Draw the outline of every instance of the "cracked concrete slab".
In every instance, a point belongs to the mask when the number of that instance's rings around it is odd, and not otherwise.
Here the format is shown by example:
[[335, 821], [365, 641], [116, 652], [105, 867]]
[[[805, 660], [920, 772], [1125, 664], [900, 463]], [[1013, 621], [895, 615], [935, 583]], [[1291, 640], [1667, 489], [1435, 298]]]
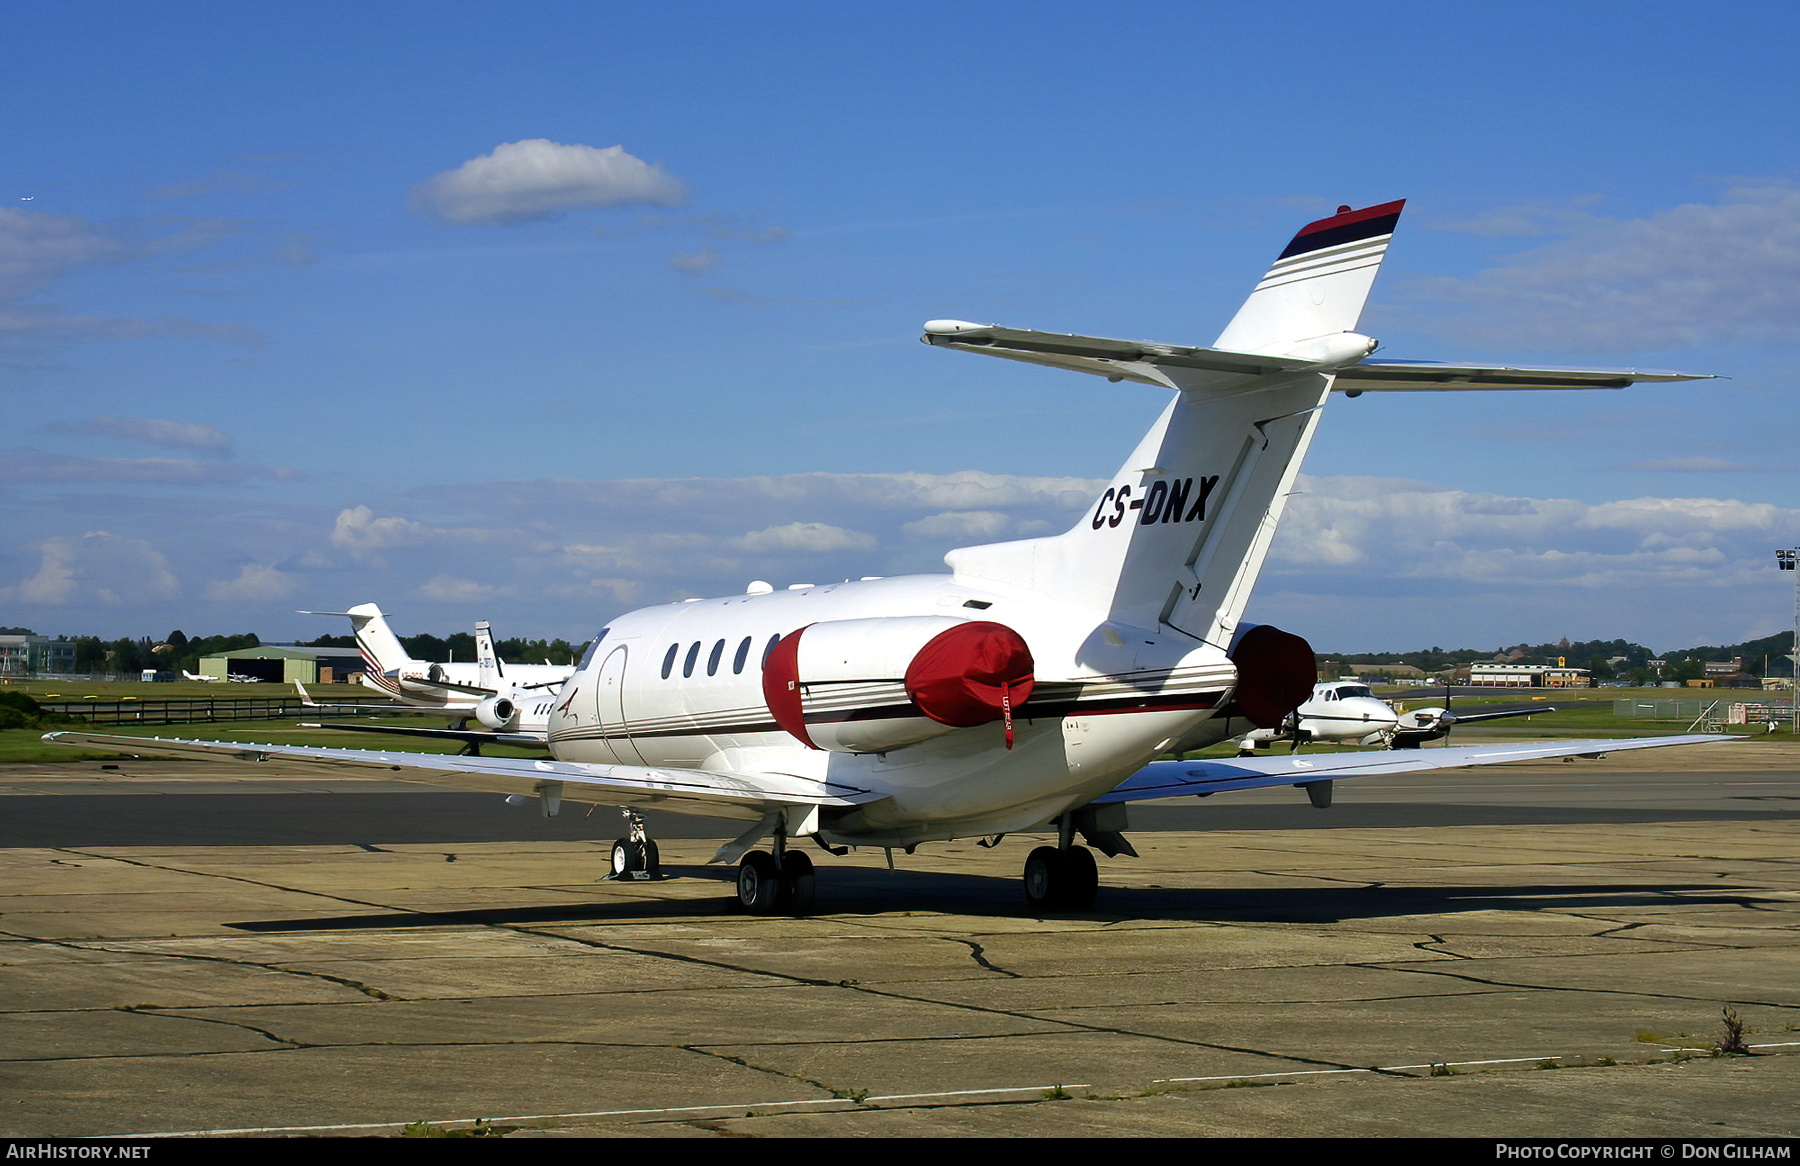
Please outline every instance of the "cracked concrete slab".
[[[328, 838], [340, 813], [357, 833], [315, 846], [259, 843], [0, 847], [0, 1134], [81, 1135], [274, 1127], [313, 1132], [389, 1132], [405, 1121], [514, 1120], [523, 1135], [860, 1136], [1131, 1134], [1795, 1135], [1800, 1041], [1800, 808], [1600, 825], [1590, 821], [1324, 829], [1152, 830], [1132, 835], [1144, 860], [1107, 862], [1094, 911], [1036, 918], [1021, 905], [1016, 868], [1032, 841], [926, 848], [889, 872], [877, 851], [821, 861], [820, 914], [812, 919], [749, 918], [726, 909], [729, 872], [703, 866], [717, 839], [664, 837], [665, 882], [594, 882], [609, 838], [430, 842], [432, 794], [422, 793], [405, 841], [386, 842], [343, 784], [323, 794], [307, 830]], [[1719, 1038], [1724, 1005], [1736, 1007], [1764, 1056], [1650, 1065]], [[1737, 796], [1711, 777], [1679, 786], [1665, 775], [1650, 783], [1657, 804], [1719, 805]], [[45, 793], [30, 772], [0, 772], [0, 844], [9, 788], [100, 803], [65, 767]], [[256, 820], [243, 787], [294, 792], [278, 774], [210, 794], [224, 823]], [[1539, 1070], [1540, 1060], [1604, 1057], [1618, 1066]], [[204, 786], [204, 766], [158, 779]], [[1445, 797], [1473, 797], [1465, 777], [1449, 776]]]

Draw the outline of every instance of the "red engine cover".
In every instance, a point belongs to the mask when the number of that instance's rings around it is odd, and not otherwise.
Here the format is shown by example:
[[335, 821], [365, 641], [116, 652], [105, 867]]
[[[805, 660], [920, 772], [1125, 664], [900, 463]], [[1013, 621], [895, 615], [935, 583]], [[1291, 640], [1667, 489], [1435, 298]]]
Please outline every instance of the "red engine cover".
[[1010, 628], [994, 622], [977, 621], [957, 625], [932, 638], [915, 656], [904, 675], [906, 693], [925, 715], [940, 723], [958, 727], [968, 727], [992, 722], [1003, 715], [1003, 689], [1015, 709], [1028, 699], [1035, 685], [1033, 658], [1024, 640]]
[[1316, 682], [1317, 666], [1313, 650], [1303, 638], [1267, 625], [1258, 625], [1246, 631], [1229, 653], [1238, 671], [1238, 681], [1234, 699], [1242, 714], [1259, 728], [1276, 728], [1309, 697]]

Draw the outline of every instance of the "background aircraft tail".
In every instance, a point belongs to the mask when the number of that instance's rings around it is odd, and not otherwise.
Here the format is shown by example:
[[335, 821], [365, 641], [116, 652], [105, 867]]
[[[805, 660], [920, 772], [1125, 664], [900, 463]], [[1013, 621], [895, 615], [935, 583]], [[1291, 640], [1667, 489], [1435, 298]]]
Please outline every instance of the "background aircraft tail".
[[[1023, 586], [1148, 630], [1163, 624], [1228, 651], [1336, 372], [1369, 354], [1374, 342], [1353, 332], [1402, 204], [1397, 202], [1358, 211], [1346, 211], [1303, 227], [1249, 297], [1213, 350], [1139, 344], [1119, 369], [1144, 369], [1179, 392], [1074, 528], [1061, 536], [954, 550], [946, 558], [957, 576]], [[1064, 338], [1093, 347], [1088, 338]]]
[[476, 655], [478, 670], [478, 685], [498, 690], [504, 679], [504, 666], [496, 651], [489, 622], [484, 620], [475, 624]]
[[[414, 662], [404, 647], [388, 626], [383, 614], [377, 605], [371, 603], [358, 605], [342, 612], [301, 611], [297, 614], [340, 616], [350, 619], [355, 640], [369, 671], [365, 675], [381, 676], [393, 673]], [[387, 689], [387, 685], [374, 686]]]

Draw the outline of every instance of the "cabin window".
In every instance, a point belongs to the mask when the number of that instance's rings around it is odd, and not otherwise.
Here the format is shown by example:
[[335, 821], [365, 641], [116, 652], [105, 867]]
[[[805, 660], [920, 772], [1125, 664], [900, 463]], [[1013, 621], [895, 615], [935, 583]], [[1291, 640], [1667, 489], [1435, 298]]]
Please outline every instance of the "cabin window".
[[666, 680], [670, 677], [679, 648], [679, 644], [670, 644], [661, 667], [661, 677]]
[[687, 678], [693, 675], [701, 644], [697, 640], [690, 647], [684, 658], [682, 672], [683, 677]]
[[765, 668], [769, 657], [775, 647], [782, 637], [779, 632], [771, 637], [763, 653], [762, 657], [761, 666]]
[[722, 638], [716, 642], [709, 655], [706, 670], [708, 677], [716, 675], [722, 656], [726, 641]]
[[732, 671], [734, 675], [741, 674], [747, 659], [753, 638], [746, 635], [739, 645], [734, 656]]

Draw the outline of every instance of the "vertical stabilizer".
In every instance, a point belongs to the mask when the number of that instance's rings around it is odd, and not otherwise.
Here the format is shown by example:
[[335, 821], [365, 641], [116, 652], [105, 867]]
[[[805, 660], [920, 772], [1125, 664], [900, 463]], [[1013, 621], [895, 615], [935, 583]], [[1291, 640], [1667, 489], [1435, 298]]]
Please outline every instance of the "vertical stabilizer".
[[1236, 352], [1277, 354], [1287, 352], [1302, 340], [1355, 330], [1402, 209], [1404, 199], [1360, 210], [1340, 207], [1337, 215], [1308, 224], [1292, 239], [1213, 346]]
[[407, 651], [389, 627], [382, 612], [376, 604], [370, 603], [350, 607], [346, 613], [352, 624], [354, 637], [367, 665], [376, 673], [382, 675], [394, 674], [412, 662]]
[[1360, 211], [1346, 211], [1304, 227], [1247, 299], [1216, 348], [1282, 357], [1281, 363], [1234, 372], [1205, 356], [1184, 364], [1180, 350], [1164, 346], [1155, 370], [1179, 391], [1135, 450], [1071, 531], [1055, 537], [958, 549], [945, 558], [957, 576], [1023, 587], [1138, 627], [1171, 629], [1228, 649], [1266, 555], [1337, 370], [1365, 356], [1374, 342], [1353, 333], [1402, 204], [1394, 202]]
[[483, 687], [498, 690], [504, 681], [503, 664], [497, 654], [489, 622], [484, 620], [475, 624], [476, 655], [478, 670], [478, 684]]

